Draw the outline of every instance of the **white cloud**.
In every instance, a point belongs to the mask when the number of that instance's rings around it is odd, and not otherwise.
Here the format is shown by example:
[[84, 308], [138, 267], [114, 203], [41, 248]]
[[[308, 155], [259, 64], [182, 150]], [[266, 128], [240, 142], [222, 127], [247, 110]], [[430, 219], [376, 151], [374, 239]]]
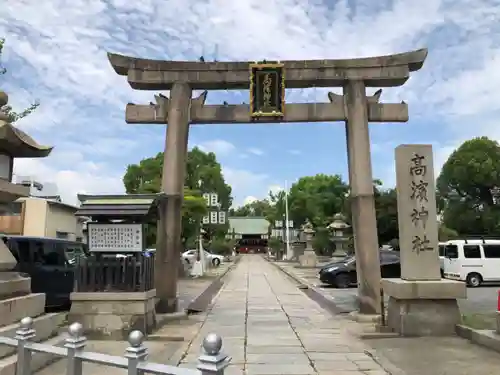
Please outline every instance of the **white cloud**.
[[[161, 150], [164, 131], [155, 126], [123, 124], [126, 102], [149, 103], [154, 93], [133, 91], [124, 78], [114, 73], [107, 60], [106, 52], [110, 51], [145, 57], [178, 60], [196, 60], [201, 54], [209, 60], [302, 59], [344, 58], [392, 53], [429, 46], [430, 52], [427, 62], [403, 87], [384, 90], [383, 101], [404, 100], [409, 102], [412, 119], [439, 119], [449, 140], [461, 140], [474, 135], [485, 135], [500, 139], [497, 120], [500, 109], [500, 102], [495, 99], [500, 81], [500, 73], [497, 67], [500, 61], [500, 6], [491, 0], [396, 0], [391, 2], [355, 1], [355, 9], [348, 0], [330, 2], [295, 0], [241, 0], [230, 2], [219, 0], [145, 0], [138, 2], [119, 0], [46, 0], [42, 2], [18, 0], [1, 3], [0, 35], [7, 38], [4, 61], [10, 73], [2, 81], [2, 88], [11, 94], [11, 102], [21, 108], [40, 98], [41, 108], [18, 124], [36, 138], [63, 150], [44, 160], [16, 162], [18, 172], [24, 174], [37, 173], [57, 182], [62, 194], [69, 197], [81, 189], [89, 192], [122, 191], [121, 176], [132, 155], [152, 155]], [[232, 172], [235, 194], [239, 197], [264, 195], [268, 182], [262, 166], [256, 177], [249, 171]], [[235, 152], [234, 143], [203, 135], [200, 145], [220, 156]], [[326, 101], [324, 89], [291, 92], [290, 98], [302, 101], [317, 98]], [[443, 149], [436, 147], [436, 163], [455, 143], [436, 139]], [[246, 173], [248, 185], [237, 180]], [[157, 9], [175, 9], [175, 12], [158, 12]], [[289, 150], [290, 154], [298, 155], [300, 150]], [[231, 97], [240, 101], [239, 92]], [[217, 94], [209, 93], [209, 100]]]
[[115, 174], [111, 170], [109, 175], [101, 165], [90, 162], [80, 161], [77, 153], [66, 155], [68, 159], [72, 159], [74, 168], [70, 170], [65, 169], [54, 166], [42, 159], [16, 159], [14, 169], [16, 175], [32, 176], [35, 180], [42, 182], [51, 182], [57, 184], [59, 193], [65, 202], [71, 204], [78, 204], [77, 193], [123, 193], [124, 191], [121, 175]]
[[302, 152], [300, 150], [292, 149], [287, 151], [289, 152], [289, 153], [293, 155], [300, 155]]
[[223, 166], [222, 170], [226, 181], [233, 188], [234, 194], [234, 205], [238, 206], [244, 203], [245, 198], [249, 196], [254, 196], [251, 194], [258, 194], [258, 196], [263, 196], [268, 194], [264, 189], [265, 183], [268, 179], [268, 175], [259, 173], [254, 173], [250, 171], [225, 167]]
[[235, 150], [235, 146], [231, 143], [227, 141], [219, 139], [214, 140], [210, 140], [201, 142], [197, 145], [202, 151], [207, 152], [214, 152], [218, 157], [230, 154], [231, 152]]
[[264, 154], [264, 151], [260, 149], [256, 148], [249, 148], [247, 151], [252, 154], [258, 156], [260, 156]]
[[252, 203], [258, 200], [256, 197], [252, 196], [247, 196], [243, 201], [243, 205], [251, 204]]
[[275, 184], [271, 185], [270, 185], [267, 190], [273, 194], [275, 194], [279, 193], [279, 192], [284, 190], [284, 188], [282, 186]]

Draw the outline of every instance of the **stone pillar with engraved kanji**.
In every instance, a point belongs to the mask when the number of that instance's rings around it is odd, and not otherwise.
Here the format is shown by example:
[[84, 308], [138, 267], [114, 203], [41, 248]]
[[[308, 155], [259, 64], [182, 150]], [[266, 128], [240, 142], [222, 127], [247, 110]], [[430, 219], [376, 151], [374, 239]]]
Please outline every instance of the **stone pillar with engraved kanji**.
[[457, 302], [457, 298], [466, 298], [466, 289], [464, 283], [441, 278], [440, 263], [438, 253], [438, 229], [432, 145], [401, 145], [396, 148], [396, 168], [398, 216], [401, 270], [401, 278], [382, 279], [382, 285], [385, 295], [389, 297], [387, 323], [391, 329], [405, 336], [429, 336], [454, 335], [455, 325], [459, 323], [461, 318]]

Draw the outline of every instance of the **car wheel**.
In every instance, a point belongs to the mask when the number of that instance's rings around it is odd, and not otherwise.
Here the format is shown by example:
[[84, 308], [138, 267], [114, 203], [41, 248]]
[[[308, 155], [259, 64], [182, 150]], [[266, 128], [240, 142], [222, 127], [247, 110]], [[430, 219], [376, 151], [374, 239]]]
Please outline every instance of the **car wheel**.
[[336, 276], [334, 280], [334, 284], [337, 288], [341, 288], [344, 289], [349, 287], [350, 285], [350, 280], [349, 275], [345, 273], [341, 273]]
[[483, 280], [481, 275], [477, 273], [471, 273], [467, 275], [466, 282], [469, 287], [479, 287], [481, 284]]
[[217, 267], [219, 266], [221, 262], [219, 258], [213, 258], [212, 261], [213, 266]]

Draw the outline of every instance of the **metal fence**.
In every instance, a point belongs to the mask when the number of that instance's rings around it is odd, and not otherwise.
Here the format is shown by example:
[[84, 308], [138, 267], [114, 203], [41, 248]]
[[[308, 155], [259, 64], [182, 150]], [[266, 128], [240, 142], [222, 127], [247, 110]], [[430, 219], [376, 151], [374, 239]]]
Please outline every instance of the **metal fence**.
[[154, 289], [154, 255], [146, 256], [142, 255], [138, 257], [116, 258], [99, 258], [95, 257], [87, 258], [78, 258], [76, 265], [75, 273], [74, 292], [142, 292]]
[[148, 373], [162, 375], [223, 375], [225, 369], [229, 364], [232, 358], [222, 353], [222, 338], [214, 333], [208, 334], [203, 341], [203, 353], [199, 356], [197, 369], [191, 369], [156, 363], [147, 362], [148, 353], [147, 348], [143, 345], [144, 335], [139, 331], [132, 331], [128, 338], [129, 345], [123, 357], [85, 351], [86, 339], [83, 335], [83, 326], [79, 323], [73, 323], [68, 330], [68, 336], [63, 347], [37, 343], [32, 340], [36, 337], [32, 318], [27, 317], [22, 319], [14, 338], [0, 336], [0, 345], [5, 345], [17, 348], [17, 362], [16, 375], [32, 375], [32, 353], [44, 353], [53, 355], [60, 358], [66, 358], [67, 363], [66, 370], [66, 375], [83, 375], [83, 363], [87, 362], [115, 368], [127, 369], [127, 375], [140, 375]]

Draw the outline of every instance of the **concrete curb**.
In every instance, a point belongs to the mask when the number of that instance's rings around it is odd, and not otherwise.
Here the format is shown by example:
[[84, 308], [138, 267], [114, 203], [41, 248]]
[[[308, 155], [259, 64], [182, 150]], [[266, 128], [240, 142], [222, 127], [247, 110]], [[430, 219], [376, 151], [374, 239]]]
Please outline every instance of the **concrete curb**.
[[270, 261], [268, 262], [274, 266], [286, 275], [299, 284], [298, 287], [300, 289], [311, 299], [320, 305], [324, 309], [334, 315], [345, 315], [346, 312], [338, 308], [338, 306], [331, 300], [327, 298], [315, 287], [311, 285], [303, 278], [295, 275], [277, 264]]
[[497, 352], [500, 352], [500, 335], [494, 330], [479, 330], [463, 325], [456, 325], [456, 332], [458, 336], [468, 340], [475, 344], [488, 348]]
[[187, 314], [194, 313], [198, 313], [206, 311], [210, 304], [214, 296], [217, 294], [224, 284], [222, 280], [237, 264], [240, 260], [240, 257], [237, 257], [231, 265], [224, 271], [219, 275], [195, 298], [190, 302], [186, 309]]
[[157, 314], [156, 317], [156, 324], [154, 328], [154, 332], [160, 329], [167, 324], [173, 321], [185, 320], [189, 317], [185, 311], [180, 311], [180, 312], [161, 314]]

